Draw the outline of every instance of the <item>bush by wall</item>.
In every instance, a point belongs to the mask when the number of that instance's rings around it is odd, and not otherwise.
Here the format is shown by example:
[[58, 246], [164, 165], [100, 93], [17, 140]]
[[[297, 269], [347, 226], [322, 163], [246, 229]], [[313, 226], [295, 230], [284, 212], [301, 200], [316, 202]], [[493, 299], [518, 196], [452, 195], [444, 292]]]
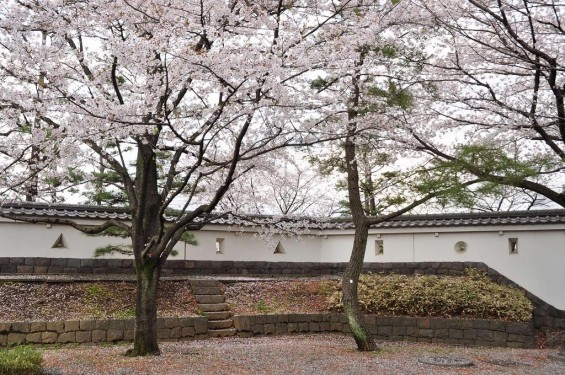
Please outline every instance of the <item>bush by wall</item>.
[[[397, 275], [377, 275], [373, 274], [361, 276], [360, 283], [358, 287], [360, 304], [364, 313], [390, 316], [457, 317], [481, 319], [495, 319], [515, 321], [528, 321], [532, 319], [533, 306], [520, 290], [504, 285], [493, 283], [486, 274], [474, 269], [467, 269], [464, 276], [445, 276], [425, 275], [415, 276]], [[333, 310], [342, 311], [341, 292], [336, 290], [330, 297], [330, 303]]]

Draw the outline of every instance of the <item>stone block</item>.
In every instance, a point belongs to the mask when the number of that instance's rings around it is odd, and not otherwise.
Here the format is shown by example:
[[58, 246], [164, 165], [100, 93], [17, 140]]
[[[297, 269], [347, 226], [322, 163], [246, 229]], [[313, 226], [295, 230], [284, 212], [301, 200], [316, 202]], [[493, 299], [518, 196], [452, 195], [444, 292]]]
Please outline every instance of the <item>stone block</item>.
[[203, 334], [207, 333], [208, 329], [208, 322], [206, 318], [202, 317], [196, 317], [198, 318], [194, 318], [194, 325], [196, 334]]
[[493, 334], [493, 341], [504, 344], [507, 342], [508, 338], [508, 334], [505, 332], [498, 331], [494, 331]]
[[478, 329], [477, 332], [477, 340], [486, 341], [493, 341], [494, 339], [494, 332], [490, 330], [484, 329]]
[[110, 329], [108, 330], [107, 331], [107, 341], [109, 342], [113, 342], [122, 341], [123, 339], [123, 330], [119, 329]]
[[58, 334], [55, 332], [43, 332], [41, 335], [41, 339], [43, 344], [51, 344], [56, 343], [58, 338]]
[[307, 322], [299, 322], [298, 325], [298, 331], [301, 332], [308, 332], [309, 330], [309, 323]]
[[91, 331], [77, 331], [76, 334], [76, 342], [79, 343], [87, 343], [92, 341], [92, 335]]
[[[288, 332], [290, 333], [294, 333], [298, 332], [298, 323], [293, 323], [289, 322], [288, 325]], [[334, 324], [339, 324], [340, 323], [336, 323]], [[333, 324], [335, 323], [331, 323]]]
[[11, 257], [10, 260], [10, 264], [14, 266], [18, 266], [25, 265], [25, 258], [21, 257]]
[[43, 334], [40, 332], [35, 332], [27, 334], [25, 339], [26, 343], [36, 343], [38, 344], [42, 342], [41, 334]]
[[506, 329], [506, 323], [502, 321], [493, 320], [489, 322], [489, 329], [495, 331], [503, 331], [503, 333]]
[[32, 266], [21, 265], [16, 267], [16, 272], [20, 274], [33, 274], [34, 272], [34, 267]]
[[473, 323], [473, 328], [478, 329], [487, 330], [485, 329], [490, 329], [490, 321], [480, 319], [482, 320], [474, 320]]
[[[279, 334], [287, 333], [288, 331], [288, 324], [283, 322], [278, 322], [280, 323], [276, 323], [275, 330], [276, 333]], [[325, 323], [326, 324], [330, 325], [329, 324], [329, 323]]]
[[264, 332], [264, 328], [262, 324], [256, 324], [251, 326], [251, 331], [255, 334], [263, 334]]
[[62, 267], [54, 266], [50, 266], [47, 273], [50, 274], [60, 274], [64, 273], [64, 268]]
[[124, 324], [124, 329], [129, 330], [134, 330], [135, 326], [135, 320], [133, 319], [125, 319], [123, 320]]
[[125, 330], [124, 331], [124, 341], [133, 341], [134, 337], [134, 330], [132, 329], [127, 329]]
[[330, 330], [330, 322], [321, 322], [320, 325], [320, 331], [323, 332], [329, 332]]
[[418, 333], [418, 337], [421, 338], [428, 338], [430, 339], [434, 337], [434, 330], [432, 329], [419, 329]]
[[170, 337], [171, 330], [167, 328], [159, 328], [161, 329], [157, 329], [157, 338], [160, 339], [169, 339]]
[[11, 326], [11, 330], [12, 332], [23, 333], [29, 333], [31, 330], [31, 324], [28, 322], [13, 322]]
[[7, 344], [7, 339], [8, 335], [4, 334], [0, 334], [0, 346], [6, 346]]
[[185, 317], [181, 317], [183, 318], [179, 318], [179, 326], [182, 327], [194, 327], [194, 322], [193, 318]]
[[41, 332], [46, 331], [46, 323], [44, 322], [31, 322], [30, 325], [30, 332]]
[[179, 319], [174, 317], [164, 318], [165, 322], [165, 328], [173, 328], [180, 327]]
[[74, 268], [80, 268], [81, 266], [81, 259], [71, 258], [73, 259], [68, 259], [67, 267]]
[[440, 339], [444, 339], [449, 337], [449, 329], [445, 328], [439, 328], [435, 330], [434, 331], [434, 338]]
[[108, 320], [108, 330], [124, 330], [125, 328], [125, 321], [120, 319], [114, 319], [112, 320]]
[[269, 323], [263, 326], [264, 333], [267, 334], [273, 334], [276, 332], [276, 328], [275, 324]]
[[365, 324], [370, 325], [376, 325], [376, 316], [372, 315], [366, 315], [365, 314], [364, 319]]
[[419, 333], [419, 329], [416, 327], [406, 327], [406, 336], [413, 337], [418, 337]]
[[109, 320], [96, 320], [95, 322], [95, 326], [96, 330], [107, 330], [110, 328], [110, 324]]
[[172, 339], [180, 339], [182, 336], [182, 328], [178, 326], [171, 328], [171, 330], [170, 335]]
[[466, 339], [475, 340], [477, 337], [477, 330], [475, 329], [464, 329], [463, 332], [463, 338]]
[[266, 323], [273, 324], [277, 323], [277, 315], [270, 314], [272, 315], [267, 315], [265, 316], [266, 320]]
[[251, 327], [250, 318], [251, 317], [245, 316], [235, 316], [233, 319], [234, 324], [234, 328], [239, 331], [249, 331]]
[[376, 322], [374, 323], [378, 326], [385, 325], [391, 325], [389, 317], [376, 317]]
[[45, 266], [34, 266], [33, 269], [33, 273], [36, 274], [47, 274], [49, 269], [49, 267]]
[[60, 334], [59, 334], [57, 342], [60, 343], [72, 343], [76, 342], [76, 332], [64, 332]]
[[533, 333], [533, 328], [531, 324], [526, 323], [508, 322], [506, 325], [506, 332], [510, 334], [525, 335], [532, 335]]
[[392, 327], [392, 335], [395, 336], [404, 336], [406, 333], [406, 327], [397, 326], [393, 326], [395, 327]]
[[9, 333], [11, 330], [11, 323], [0, 323], [0, 333]]
[[378, 326], [377, 329], [377, 334], [380, 335], [388, 337], [391, 336], [393, 327], [389, 326]]
[[451, 329], [450, 327], [449, 332], [449, 338], [454, 339], [462, 339], [463, 337], [463, 331], [459, 329]]
[[68, 267], [68, 258], [52, 258], [50, 264], [51, 267]]
[[106, 330], [103, 330], [97, 329], [92, 331], [92, 342], [97, 343], [102, 342], [106, 342]]
[[181, 336], [182, 337], [194, 337], [196, 334], [194, 327], [182, 327]]
[[64, 324], [64, 330], [65, 332], [69, 332], [78, 331], [80, 328], [80, 322], [78, 321], [65, 321]]
[[524, 343], [530, 340], [530, 336], [515, 334], [509, 334], [508, 337], [508, 341], [511, 342], [519, 342]]
[[93, 320], [84, 320], [79, 322], [79, 329], [87, 331], [86, 330], [90, 331], [95, 329], [96, 327], [96, 322]]
[[288, 314], [279, 314], [281, 315], [276, 315], [277, 317], [277, 323], [289, 323]]

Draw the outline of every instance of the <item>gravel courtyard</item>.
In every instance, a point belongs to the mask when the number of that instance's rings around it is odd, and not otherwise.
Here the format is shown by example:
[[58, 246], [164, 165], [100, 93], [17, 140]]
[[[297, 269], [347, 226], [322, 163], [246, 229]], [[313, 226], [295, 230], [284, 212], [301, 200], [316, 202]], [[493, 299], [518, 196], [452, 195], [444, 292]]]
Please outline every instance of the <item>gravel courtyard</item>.
[[[333, 374], [337, 375], [352, 374], [399, 374], [406, 375], [429, 374], [498, 374], [533, 375], [554, 375], [565, 374], [565, 363], [547, 358], [557, 350], [540, 349], [462, 348], [428, 344], [397, 342], [379, 342], [380, 351], [375, 353], [361, 353], [356, 351], [353, 339], [349, 336], [334, 334], [312, 334], [292, 336], [275, 336], [244, 339], [240, 338], [211, 339], [200, 341], [170, 342], [161, 344], [162, 356], [150, 358], [127, 358], [122, 355], [129, 345], [66, 347], [44, 351], [45, 365], [50, 375], [95, 375], [100, 374], [129, 375], [224, 374], [228, 375], [247, 374]], [[475, 365], [467, 368], [449, 368], [422, 364], [417, 360], [423, 357], [436, 357], [453, 355], [471, 360]]]

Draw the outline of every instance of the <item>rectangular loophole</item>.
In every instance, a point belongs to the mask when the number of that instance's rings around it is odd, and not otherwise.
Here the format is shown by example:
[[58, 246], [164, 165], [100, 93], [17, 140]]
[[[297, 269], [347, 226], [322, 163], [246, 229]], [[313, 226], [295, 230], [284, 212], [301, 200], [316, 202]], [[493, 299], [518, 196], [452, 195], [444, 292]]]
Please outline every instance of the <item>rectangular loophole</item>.
[[509, 254], [518, 254], [518, 239], [516, 238], [509, 238], [508, 241], [509, 250]]
[[383, 255], [384, 253], [384, 241], [382, 240], [375, 240], [375, 255]]
[[224, 254], [225, 248], [225, 243], [224, 238], [216, 238], [216, 254]]

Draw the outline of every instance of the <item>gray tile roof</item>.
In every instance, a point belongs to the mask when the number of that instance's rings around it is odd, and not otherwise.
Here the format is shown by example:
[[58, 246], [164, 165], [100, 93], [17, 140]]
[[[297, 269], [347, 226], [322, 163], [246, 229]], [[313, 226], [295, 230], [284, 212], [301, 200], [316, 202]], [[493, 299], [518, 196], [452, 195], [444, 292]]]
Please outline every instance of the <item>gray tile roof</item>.
[[[518, 211], [479, 213], [461, 213], [418, 215], [404, 215], [373, 226], [373, 228], [411, 228], [489, 226], [530, 225], [565, 224], [565, 210]], [[110, 207], [60, 204], [28, 203], [2, 203], [0, 207], [0, 216], [14, 216], [77, 219], [94, 219], [103, 220], [112, 219], [127, 220], [130, 216], [126, 209], [121, 207]], [[322, 228], [327, 229], [353, 228], [352, 222], [347, 219], [333, 219], [321, 222], [317, 222], [311, 218], [279, 218], [280, 221], [299, 221], [310, 229]], [[250, 216], [251, 222], [246, 222], [231, 216], [218, 217], [217, 215], [211, 215], [211, 224], [226, 225], [236, 225], [251, 226], [263, 219], [273, 219], [273, 217], [257, 215]]]

